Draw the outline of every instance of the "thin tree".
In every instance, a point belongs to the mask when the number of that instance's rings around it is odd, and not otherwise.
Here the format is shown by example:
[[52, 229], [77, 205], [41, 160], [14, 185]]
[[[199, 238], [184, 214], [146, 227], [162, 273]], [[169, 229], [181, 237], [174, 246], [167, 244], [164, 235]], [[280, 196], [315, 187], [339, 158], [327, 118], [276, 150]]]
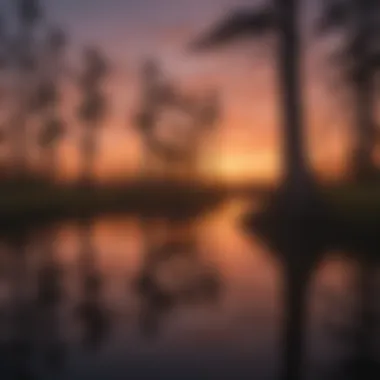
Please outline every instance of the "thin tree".
[[19, 101], [14, 119], [11, 126], [13, 135], [14, 167], [16, 177], [25, 175], [27, 170], [27, 140], [26, 133], [29, 102], [29, 97], [31, 89], [31, 79], [34, 74], [36, 66], [36, 60], [35, 53], [33, 49], [34, 43], [34, 31], [42, 17], [42, 9], [38, 0], [17, 0], [16, 8], [19, 24], [19, 33], [15, 41], [11, 42], [13, 59], [16, 67], [15, 75], [17, 76], [17, 96]]
[[355, 125], [357, 141], [353, 154], [354, 177], [365, 180], [373, 177], [374, 171], [373, 153], [376, 140], [376, 127], [374, 118], [375, 106], [375, 73], [380, 69], [380, 60], [379, 31], [378, 24], [380, 17], [380, 2], [372, 0], [327, 0], [325, 4], [318, 26], [319, 32], [325, 34], [340, 30], [344, 35], [343, 45], [338, 54], [338, 69], [344, 72], [345, 78], [354, 95], [356, 111], [356, 120]]
[[157, 105], [158, 92], [160, 88], [158, 84], [161, 73], [158, 64], [155, 60], [150, 59], [144, 62], [140, 71], [141, 101], [140, 108], [135, 116], [134, 122], [142, 137], [142, 166], [141, 171], [143, 176], [147, 175], [151, 165], [151, 157], [150, 136], [151, 136], [154, 123], [154, 116]]
[[82, 142], [83, 168], [82, 179], [85, 184], [89, 184], [93, 178], [94, 163], [97, 151], [97, 132], [106, 114], [106, 100], [102, 90], [103, 82], [107, 75], [108, 67], [106, 60], [102, 53], [96, 48], [91, 47], [84, 50], [84, 70], [80, 78], [80, 87], [82, 91], [83, 97], [79, 110], [79, 116], [84, 126]]
[[[142, 104], [136, 118], [136, 123], [143, 138], [144, 158], [144, 170], [148, 170], [155, 160], [161, 162], [167, 170], [178, 166], [182, 172], [189, 168], [191, 173], [194, 168], [200, 142], [206, 131], [215, 125], [219, 116], [219, 100], [215, 93], [204, 99], [186, 94], [165, 78], [157, 61], [151, 60], [145, 63], [142, 73]], [[161, 133], [164, 128], [167, 132]]]
[[41, 77], [38, 85], [36, 89], [32, 107], [36, 111], [41, 115], [42, 126], [39, 132], [38, 141], [44, 160], [48, 164], [47, 171], [49, 176], [53, 178], [57, 171], [57, 149], [58, 143], [64, 133], [64, 123], [61, 117], [59, 108], [60, 104], [61, 92], [62, 63], [66, 42], [66, 37], [60, 29], [54, 28], [48, 32], [44, 55], [41, 66]]
[[[45, 22], [41, 3], [37, 0], [18, 0], [15, 8], [19, 25], [16, 35], [13, 35], [1, 27], [1, 59], [2, 65], [9, 69], [9, 73], [15, 77], [10, 89], [9, 99], [13, 102], [11, 106], [13, 114], [9, 123], [13, 155], [13, 174], [17, 177], [24, 177], [28, 171], [27, 163], [28, 147], [27, 129], [31, 116], [45, 119], [44, 125], [49, 125], [49, 136], [52, 129], [58, 129], [57, 117], [53, 118], [53, 114], [58, 102], [58, 85], [56, 81], [58, 77], [58, 67], [65, 44], [65, 35], [57, 28], [51, 28], [47, 31], [46, 42], [43, 46], [35, 35], [37, 27], [45, 32]], [[38, 140], [46, 140], [46, 134]], [[46, 121], [50, 112], [50, 122]]]
[[221, 118], [222, 111], [222, 107], [219, 94], [214, 91], [194, 99], [190, 99], [188, 107], [184, 107], [191, 116], [193, 120], [194, 135], [192, 144], [190, 146], [190, 150], [187, 159], [189, 167], [190, 177], [197, 177], [198, 173], [198, 168], [197, 161], [200, 155], [200, 151], [203, 142], [210, 132], [214, 130]]
[[143, 147], [143, 154], [142, 171], [144, 175], [150, 175], [152, 167], [160, 156], [164, 153], [160, 143], [157, 138], [157, 116], [163, 108], [165, 108], [174, 96], [174, 87], [164, 76], [161, 66], [158, 60], [154, 59], [148, 59], [143, 63], [141, 71], [141, 104], [134, 121], [142, 137]]

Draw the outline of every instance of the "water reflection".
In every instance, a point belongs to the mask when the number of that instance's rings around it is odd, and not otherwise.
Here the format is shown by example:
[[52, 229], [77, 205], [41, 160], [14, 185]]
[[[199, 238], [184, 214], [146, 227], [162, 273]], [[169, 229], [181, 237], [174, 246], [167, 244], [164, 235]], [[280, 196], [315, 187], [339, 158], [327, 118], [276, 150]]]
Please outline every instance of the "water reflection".
[[199, 303], [216, 301], [221, 291], [221, 285], [218, 272], [207, 267], [200, 256], [196, 233], [193, 226], [181, 227], [168, 223], [161, 223], [155, 226], [144, 222], [144, 243], [143, 264], [135, 285], [136, 291], [141, 299], [140, 326], [145, 335], [150, 336], [157, 334], [160, 322], [167, 313], [182, 305], [195, 305]]
[[43, 242], [40, 261], [37, 276], [37, 303], [36, 301], [38, 322], [37, 331], [39, 331], [39, 345], [42, 351], [44, 367], [50, 372], [57, 373], [63, 370], [65, 366], [66, 356], [66, 349], [64, 339], [59, 328], [60, 306], [64, 296], [62, 283], [64, 274], [56, 255], [54, 244], [55, 242], [55, 230], [49, 232]]
[[264, 215], [257, 219], [255, 231], [261, 236], [267, 244], [273, 248], [273, 252], [281, 263], [283, 281], [282, 285], [283, 321], [283, 337], [281, 350], [282, 354], [282, 366], [280, 378], [286, 380], [296, 380], [302, 378], [304, 366], [305, 340], [305, 331], [307, 324], [307, 315], [309, 296], [309, 290], [312, 277], [327, 246], [328, 242], [326, 230], [320, 226], [313, 224], [289, 222], [280, 218], [271, 218]]
[[[22, 230], [0, 243], [0, 315], [1, 379], [43, 379], [47, 378], [82, 379], [110, 379], [124, 377], [152, 378], [158, 373], [168, 379], [182, 377], [202, 379], [214, 378], [303, 379], [325, 378], [344, 379], [379, 379], [379, 311], [377, 298], [379, 282], [379, 247], [375, 233], [369, 231], [353, 233], [331, 233], [332, 228], [324, 221], [324, 228], [261, 220], [248, 234], [242, 230], [238, 221], [245, 209], [234, 201], [213, 214], [182, 222], [159, 219], [140, 219], [132, 217], [86, 221], [55, 226], [31, 235]], [[343, 253], [331, 259], [332, 249]]]
[[7, 247], [2, 250], [3, 265], [6, 265], [7, 277], [2, 284], [3, 317], [2, 322], [3, 328], [2, 333], [3, 349], [2, 356], [6, 378], [19, 379], [39, 379], [43, 373], [50, 374], [56, 374], [64, 368], [65, 360], [65, 346], [59, 330], [59, 306], [62, 296], [60, 268], [54, 257], [54, 250], [52, 244], [54, 233], [50, 232], [43, 245], [32, 252], [29, 239], [24, 231], [18, 231], [15, 235], [10, 237], [7, 241]]
[[34, 313], [35, 309], [33, 303], [29, 300], [28, 288], [26, 281], [28, 272], [27, 257], [25, 246], [27, 241], [24, 231], [19, 231], [20, 235], [18, 237], [12, 236], [9, 241], [10, 245], [9, 255], [10, 261], [9, 265], [10, 275], [9, 285], [10, 295], [10, 306], [8, 323], [9, 329], [9, 335], [6, 344], [7, 351], [6, 354], [7, 371], [12, 379], [32, 379], [37, 378], [33, 366], [33, 356], [34, 352], [33, 348], [34, 338]]
[[81, 245], [78, 257], [78, 264], [79, 276], [82, 280], [81, 291], [81, 300], [77, 309], [77, 315], [82, 327], [82, 343], [87, 348], [97, 349], [104, 341], [109, 331], [109, 319], [107, 315], [107, 311], [104, 306], [102, 301], [103, 281], [100, 269], [98, 267], [95, 248], [92, 243], [91, 224], [88, 222], [84, 222], [81, 232]]
[[356, 246], [349, 252], [353, 255], [356, 262], [356, 271], [354, 279], [355, 299], [352, 322], [352, 329], [343, 329], [336, 325], [336, 330], [340, 331], [340, 342], [348, 348], [348, 353], [345, 358], [335, 372], [336, 378], [349, 379], [378, 379], [380, 376], [380, 348], [379, 344], [380, 340], [380, 314], [378, 298], [379, 290], [379, 283], [380, 243], [379, 245], [377, 234], [371, 235], [366, 230], [366, 239], [360, 245], [365, 248], [358, 251]]
[[350, 348], [350, 353], [343, 363], [335, 363], [332, 370], [334, 379], [374, 379], [380, 376], [380, 358], [376, 356], [378, 350], [380, 318], [376, 303], [380, 253], [380, 242], [371, 227], [347, 225], [344, 221], [338, 221], [329, 214], [322, 215], [321, 219], [299, 223], [295, 221], [291, 222], [278, 216], [263, 214], [257, 216], [254, 232], [259, 234], [270, 247], [281, 263], [283, 282], [283, 331], [282, 354], [282, 371], [280, 377], [285, 380], [297, 380], [305, 377], [306, 340], [310, 297], [310, 285], [330, 248], [344, 249], [347, 257], [354, 258], [357, 270], [355, 286], [356, 300], [353, 313], [355, 319], [350, 327], [346, 318], [342, 320], [343, 324], [332, 326], [329, 332], [343, 339], [346, 346]]

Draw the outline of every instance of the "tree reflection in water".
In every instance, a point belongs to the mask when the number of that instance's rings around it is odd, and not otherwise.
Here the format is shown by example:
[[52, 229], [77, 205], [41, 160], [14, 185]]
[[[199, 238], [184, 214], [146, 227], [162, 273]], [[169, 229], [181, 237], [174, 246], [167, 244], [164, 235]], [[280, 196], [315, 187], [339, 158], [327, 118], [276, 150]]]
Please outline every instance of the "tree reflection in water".
[[345, 252], [353, 257], [357, 263], [357, 279], [355, 286], [357, 297], [354, 322], [354, 326], [331, 326], [327, 332], [339, 337], [352, 353], [343, 364], [334, 366], [333, 371], [323, 370], [325, 379], [331, 371], [334, 379], [380, 379], [380, 361], [375, 356], [379, 337], [380, 315], [376, 308], [376, 296], [378, 292], [378, 276], [380, 253], [380, 242], [376, 233], [371, 226], [353, 226], [342, 220], [338, 220], [335, 215], [327, 214], [320, 220], [311, 220], [301, 225], [292, 223], [278, 215], [274, 217], [265, 213], [258, 216], [255, 225], [255, 230], [273, 251], [281, 263], [283, 270], [283, 300], [284, 310], [283, 321], [284, 337], [281, 350], [283, 363], [282, 367], [281, 378], [285, 380], [295, 380], [303, 378], [305, 368], [304, 363], [306, 326], [307, 320], [309, 288], [312, 277], [327, 252], [331, 249], [335, 249]]
[[28, 286], [28, 268], [27, 261], [28, 259], [26, 249], [28, 241], [25, 231], [14, 231], [8, 241], [10, 248], [10, 259], [11, 263], [10, 274], [10, 284], [11, 292], [9, 320], [9, 340], [7, 346], [7, 355], [6, 356], [10, 378], [17, 380], [36, 379], [38, 378], [34, 365], [35, 318], [35, 309], [30, 297], [31, 295]]
[[87, 221], [82, 225], [81, 238], [81, 250], [78, 265], [80, 277], [82, 284], [82, 299], [77, 310], [78, 316], [83, 330], [82, 341], [83, 345], [87, 348], [96, 349], [100, 348], [107, 336], [109, 331], [109, 320], [106, 309], [103, 304], [102, 294], [103, 288], [103, 281], [101, 273], [98, 267], [96, 256], [96, 252], [92, 242], [92, 232], [90, 223]]
[[153, 226], [148, 223], [144, 224], [145, 247], [144, 258], [141, 270], [135, 284], [135, 290], [141, 300], [140, 327], [143, 333], [149, 337], [155, 336], [165, 315], [179, 307], [216, 302], [221, 294], [221, 281], [218, 272], [205, 263], [198, 246], [195, 228], [186, 226], [182, 228], [168, 222], [157, 226]]
[[[256, 224], [254, 232], [263, 240], [281, 264], [283, 279], [281, 287], [283, 308], [281, 352], [282, 367], [279, 378], [286, 380], [309, 378], [378, 380], [380, 376], [378, 352], [380, 319], [377, 300], [379, 281], [379, 244], [377, 232], [355, 226], [332, 226], [328, 221], [299, 225], [284, 222], [280, 217], [276, 222], [263, 219]], [[66, 313], [80, 323], [81, 345], [90, 350], [103, 349], [110, 336], [111, 324], [117, 325], [106, 304], [109, 288], [105, 289], [106, 267], [101, 266], [94, 240], [95, 235], [90, 222], [83, 222], [79, 228], [80, 253], [73, 263], [74, 272], [79, 274], [79, 301], [71, 308], [69, 291], [65, 287], [65, 280], [71, 278], [64, 270], [64, 266], [58, 253], [57, 234], [53, 227], [46, 230], [35, 246], [24, 231], [16, 231], [13, 238], [8, 240], [0, 256], [4, 270], [3, 279], [9, 289], [9, 295], [1, 299], [2, 317], [1, 347], [0, 375], [6, 379], [35, 379], [54, 378], [63, 374], [68, 376], [68, 354], [76, 351], [77, 345], [71, 341], [63, 318]], [[220, 272], [214, 268], [200, 241], [206, 236], [199, 233], [198, 223], [146, 220], [142, 224], [143, 250], [136, 253], [142, 260], [133, 289], [138, 300], [137, 308], [140, 331], [148, 338], [153, 338], [164, 329], [168, 317], [180, 311], [192, 311], [202, 305], [212, 305], [219, 300], [224, 290]], [[310, 284], [321, 263], [331, 249], [351, 255], [356, 263], [356, 275], [353, 290], [347, 291], [354, 301], [352, 320], [348, 320], [348, 313], [333, 324], [335, 307], [341, 312], [341, 304], [334, 299], [333, 306], [327, 304], [323, 334], [342, 344], [341, 352], [348, 351], [342, 361], [333, 361], [330, 368], [323, 368], [320, 375], [305, 363], [306, 340], [310, 298]], [[139, 354], [140, 339], [129, 340], [125, 350], [130, 349], [131, 356]], [[134, 303], [129, 299], [125, 306], [134, 313]], [[123, 268], [115, 282], [126, 280]], [[176, 360], [175, 352], [170, 351], [169, 366]], [[117, 339], [112, 335], [112, 350], [117, 346]], [[74, 359], [82, 362], [80, 356], [74, 355]], [[109, 359], [101, 355], [101, 361]], [[170, 373], [171, 367], [165, 367]], [[326, 303], [326, 296], [321, 300]]]
[[56, 231], [50, 230], [44, 240], [44, 247], [42, 251], [42, 261], [38, 272], [37, 283], [37, 308], [39, 316], [39, 329], [42, 333], [41, 342], [45, 364], [47, 369], [56, 373], [61, 371], [65, 368], [66, 352], [66, 346], [60, 331], [60, 306], [63, 300], [64, 295], [63, 283], [63, 271], [55, 250]]
[[334, 379], [346, 379], [359, 380], [363, 379], [374, 380], [380, 378], [380, 359], [379, 355], [380, 331], [380, 311], [378, 307], [379, 281], [380, 255], [380, 242], [376, 228], [369, 226], [357, 226], [337, 242], [343, 249], [350, 254], [356, 264], [356, 274], [353, 285], [354, 291], [353, 295], [355, 300], [352, 320], [350, 324], [329, 324], [329, 333], [343, 346], [349, 351], [347, 356], [331, 371]]

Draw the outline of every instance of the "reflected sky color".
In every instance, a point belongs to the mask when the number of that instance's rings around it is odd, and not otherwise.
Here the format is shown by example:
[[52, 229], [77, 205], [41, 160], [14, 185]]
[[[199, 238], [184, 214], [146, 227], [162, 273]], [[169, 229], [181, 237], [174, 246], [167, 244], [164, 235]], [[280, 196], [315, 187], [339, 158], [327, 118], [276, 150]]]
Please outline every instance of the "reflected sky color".
[[[89, 238], [94, 266], [101, 279], [101, 292], [97, 301], [101, 311], [109, 318], [111, 329], [97, 351], [87, 351], [81, 344], [82, 326], [75, 311], [83, 300], [84, 272], [80, 265], [84, 239], [83, 228], [77, 223], [66, 223], [50, 230], [47, 235], [37, 234], [30, 239], [26, 249], [27, 255], [10, 251], [1, 245], [0, 259], [6, 274], [0, 277], [0, 305], [4, 318], [0, 338], [5, 339], [12, 330], [10, 313], [15, 295], [22, 293], [25, 304], [33, 308], [39, 270], [49, 258], [42, 249], [46, 244], [42, 237], [54, 240], [52, 258], [60, 267], [62, 292], [57, 323], [67, 348], [68, 360], [62, 378], [118, 378], [116, 374], [147, 376], [153, 371], [158, 371], [170, 380], [181, 374], [192, 375], [210, 373], [217, 375], [239, 374], [239, 378], [275, 378], [279, 365], [279, 349], [283, 306], [282, 269], [274, 253], [269, 250], [257, 236], [249, 237], [238, 230], [237, 219], [247, 204], [235, 200], [215, 212], [191, 221], [175, 225], [164, 220], [150, 220], [150, 234], [144, 221], [131, 217], [99, 219], [92, 225]], [[136, 293], [135, 282], [144, 270], [144, 261], [148, 254], [144, 249], [148, 240], [157, 242], [175, 238], [184, 242], [190, 237], [198, 242], [193, 265], [188, 267], [188, 274], [210, 268], [219, 276], [222, 284], [220, 296], [214, 302], [182, 302], [158, 315], [160, 321], [157, 335], [146, 337], [138, 326], [144, 299]], [[351, 283], [356, 268], [338, 252], [328, 254], [314, 275], [308, 301], [310, 313], [307, 352], [314, 373], [330, 359], [332, 363], [346, 351], [326, 334], [325, 323], [336, 317], [336, 311], [348, 310], [342, 316], [348, 319], [352, 297]], [[12, 275], [14, 260], [18, 261], [24, 281], [18, 285]], [[175, 272], [163, 272], [167, 283], [175, 283]], [[43, 340], [44, 335], [41, 331], [36, 337]], [[43, 345], [36, 346], [34, 350], [43, 350]], [[32, 327], [38, 318], [29, 320]], [[41, 315], [45, 312], [41, 309], [36, 309]]]

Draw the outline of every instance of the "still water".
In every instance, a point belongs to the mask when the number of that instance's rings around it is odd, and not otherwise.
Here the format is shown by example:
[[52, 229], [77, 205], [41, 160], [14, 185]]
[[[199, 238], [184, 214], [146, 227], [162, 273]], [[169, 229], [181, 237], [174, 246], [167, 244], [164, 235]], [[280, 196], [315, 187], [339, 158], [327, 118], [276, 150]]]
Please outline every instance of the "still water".
[[[234, 200], [226, 203], [217, 210], [183, 222], [132, 217], [106, 217], [87, 222], [65, 222], [34, 233], [26, 238], [0, 244], [0, 378], [5, 379], [170, 379], [280, 379], [284, 356], [283, 332], [286, 310], [284, 298], [285, 275], [283, 262], [259, 235], [242, 231], [239, 220], [248, 207], [244, 201]], [[344, 332], [338, 327], [343, 325], [350, 335], [355, 307], [355, 282], [359, 266], [343, 252], [329, 250], [313, 269], [307, 289], [302, 370], [303, 378], [325, 378], [352, 354]]]

